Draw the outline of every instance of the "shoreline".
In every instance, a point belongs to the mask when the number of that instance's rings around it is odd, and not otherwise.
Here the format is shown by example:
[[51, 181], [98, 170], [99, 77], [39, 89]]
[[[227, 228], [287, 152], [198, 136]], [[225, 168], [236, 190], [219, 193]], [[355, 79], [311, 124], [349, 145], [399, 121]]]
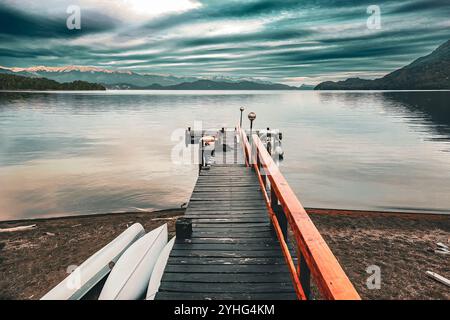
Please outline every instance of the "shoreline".
[[102, 213], [86, 214], [67, 215], [44, 217], [28, 218], [22, 219], [4, 220], [0, 220], [0, 225], [4, 223], [9, 224], [29, 222], [36, 222], [50, 220], [68, 219], [75, 218], [79, 219], [86, 218], [92, 218], [106, 216], [122, 215], [145, 214], [149, 214], [156, 213], [161, 214], [161, 213], [177, 211], [179, 210], [184, 211], [184, 208], [167, 208], [169, 209], [151, 210], [133, 211], [111, 212]]
[[[440, 214], [432, 214], [392, 213], [384, 211], [337, 210], [329, 209], [306, 208], [309, 215], [363, 299], [450, 299], [450, 289], [426, 276], [425, 271], [430, 270], [450, 279], [448, 267], [449, 255], [441, 255], [434, 252], [437, 241], [450, 245], [450, 215]], [[0, 229], [15, 227], [25, 223], [36, 224], [36, 227], [26, 230], [10, 232], [0, 232], [0, 299], [38, 299], [67, 276], [66, 270], [69, 266], [79, 264], [112, 240], [132, 223], [138, 222], [142, 224], [147, 232], [167, 222], [170, 236], [174, 235], [176, 219], [184, 214], [185, 209], [168, 209], [148, 212], [132, 212], [41, 218], [21, 220], [0, 221]], [[366, 281], [369, 276], [365, 269], [371, 265], [379, 265], [382, 273], [382, 285], [380, 290], [367, 290]]]
[[[450, 217], [450, 213], [430, 212], [420, 212], [390, 211], [378, 210], [346, 209], [320, 208], [304, 207], [308, 214], [327, 215], [356, 216], [386, 216], [384, 217], [392, 216], [406, 218], [429, 218], [433, 219], [441, 217]], [[0, 220], [0, 225], [5, 223], [8, 224], [31, 222], [35, 222], [58, 219], [85, 218], [120, 215], [146, 214], [171, 212], [180, 210], [184, 212], [185, 208], [169, 208], [165, 209], [148, 210], [136, 211], [127, 211], [111, 212], [88, 214], [65, 215], [45, 217], [30, 218], [6, 220]]]

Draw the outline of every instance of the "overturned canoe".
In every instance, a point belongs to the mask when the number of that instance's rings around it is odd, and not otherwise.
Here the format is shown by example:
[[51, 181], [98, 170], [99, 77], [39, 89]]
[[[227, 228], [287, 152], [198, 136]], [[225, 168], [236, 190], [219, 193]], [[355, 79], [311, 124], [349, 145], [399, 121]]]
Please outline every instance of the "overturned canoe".
[[117, 262], [114, 268], [106, 281], [98, 300], [134, 300], [144, 297], [152, 271], [161, 252], [167, 243], [168, 236], [167, 223], [160, 227], [148, 233], [133, 244], [121, 257]]
[[41, 298], [41, 300], [76, 300], [81, 298], [109, 273], [122, 254], [138, 239], [142, 237], [145, 233], [143, 226], [139, 223], [135, 223], [123, 232], [110, 243], [98, 251], [79, 266], [74, 269], [69, 276], [60, 283]]
[[162, 277], [169, 257], [175, 242], [176, 237], [173, 237], [167, 244], [161, 252], [157, 260], [154, 268], [149, 282], [146, 296], [146, 300], [154, 300], [156, 293], [158, 292]]

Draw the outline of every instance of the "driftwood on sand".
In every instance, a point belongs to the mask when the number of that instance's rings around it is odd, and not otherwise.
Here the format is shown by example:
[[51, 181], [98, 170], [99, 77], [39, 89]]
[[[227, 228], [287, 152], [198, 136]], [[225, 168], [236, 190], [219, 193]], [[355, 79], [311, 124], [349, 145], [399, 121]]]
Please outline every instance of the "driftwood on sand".
[[13, 232], [22, 231], [31, 230], [29, 229], [34, 229], [36, 226], [36, 224], [31, 224], [33, 225], [20, 226], [8, 228], [0, 228], [0, 233]]
[[430, 277], [437, 281], [446, 285], [450, 287], [450, 280], [434, 272], [428, 271], [426, 271], [426, 274]]

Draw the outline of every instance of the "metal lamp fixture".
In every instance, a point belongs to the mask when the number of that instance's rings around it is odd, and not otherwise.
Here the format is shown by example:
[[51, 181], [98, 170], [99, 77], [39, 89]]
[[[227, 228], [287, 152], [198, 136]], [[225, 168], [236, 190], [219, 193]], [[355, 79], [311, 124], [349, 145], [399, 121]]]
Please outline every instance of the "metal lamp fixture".
[[250, 120], [250, 132], [252, 132], [253, 121], [256, 119], [256, 113], [252, 112], [251, 111], [248, 115], [248, 119]]

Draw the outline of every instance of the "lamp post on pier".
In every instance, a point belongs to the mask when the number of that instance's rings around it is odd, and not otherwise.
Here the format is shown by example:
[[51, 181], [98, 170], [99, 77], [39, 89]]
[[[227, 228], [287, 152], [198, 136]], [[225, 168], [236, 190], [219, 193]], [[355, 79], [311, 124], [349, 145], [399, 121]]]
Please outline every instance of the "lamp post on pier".
[[243, 115], [244, 107], [240, 107], [240, 113], [241, 111], [240, 118], [240, 126], [242, 129], [242, 123]]
[[248, 141], [250, 142], [251, 149], [251, 153], [249, 156], [249, 163], [252, 163], [253, 165], [253, 155], [254, 151], [253, 144], [253, 135], [252, 137], [253, 122], [256, 118], [256, 114], [255, 112], [251, 112], [248, 114], [248, 118], [250, 121], [250, 132], [248, 137]]
[[252, 112], [251, 111], [248, 115], [248, 119], [250, 120], [250, 136], [252, 133], [253, 122], [256, 118], [256, 113]]

